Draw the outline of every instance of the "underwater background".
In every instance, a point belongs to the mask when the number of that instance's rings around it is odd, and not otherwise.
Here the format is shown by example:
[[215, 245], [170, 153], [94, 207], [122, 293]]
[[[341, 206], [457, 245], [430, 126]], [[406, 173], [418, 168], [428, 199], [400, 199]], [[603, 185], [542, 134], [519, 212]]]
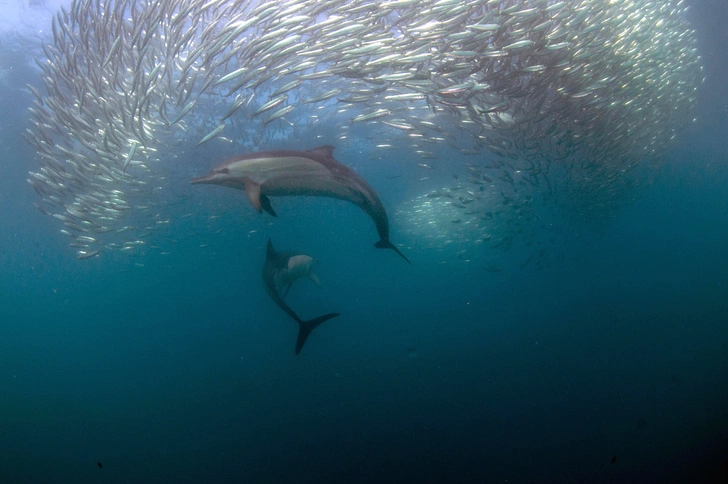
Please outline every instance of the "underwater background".
[[[56, 7], [9, 3], [0, 46], [0, 161], [0, 482], [559, 482], [728, 482], [728, 105], [728, 4], [717, 1], [688, 1], [706, 81], [699, 88], [695, 121], [679, 133], [659, 165], [649, 168], [650, 183], [639, 186], [608, 222], [594, 226], [568, 214], [568, 203], [554, 219], [535, 225], [533, 241], [548, 240], [548, 255], [537, 268], [531, 247], [516, 243], [507, 251], [464, 239], [444, 246], [427, 245], [409, 224], [411, 200], [468, 173], [455, 164], [424, 172], [416, 155], [371, 152], [364, 127], [334, 153], [338, 160], [355, 170], [376, 189], [390, 216], [391, 239], [413, 263], [372, 247], [377, 238], [371, 220], [351, 203], [321, 198], [275, 198], [277, 218], [255, 213], [242, 192], [216, 187], [190, 187], [188, 179], [204, 174], [230, 154], [207, 145], [181, 154], [169, 170], [168, 185], [174, 196], [164, 255], [154, 251], [127, 256], [109, 251], [79, 261], [52, 220], [32, 207], [38, 198], [25, 180], [37, 168], [35, 148], [22, 139], [32, 98], [25, 85], [39, 85], [39, 75], [26, 46], [37, 40], [11, 26], [48, 22]], [[279, 250], [298, 250], [315, 258], [322, 290], [305, 280], [294, 285], [286, 300], [304, 320], [335, 310], [342, 315], [316, 328], [299, 357], [293, 353], [297, 327], [266, 295], [260, 275], [269, 236]], [[283, 147], [305, 150], [337, 140], [311, 141], [303, 131]]]

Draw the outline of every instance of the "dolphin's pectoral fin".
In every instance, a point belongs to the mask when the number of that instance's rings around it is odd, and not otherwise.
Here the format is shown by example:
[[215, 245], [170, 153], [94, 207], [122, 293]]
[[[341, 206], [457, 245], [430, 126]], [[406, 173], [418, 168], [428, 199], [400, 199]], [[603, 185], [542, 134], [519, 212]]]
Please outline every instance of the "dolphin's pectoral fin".
[[381, 240], [375, 243], [375, 248], [383, 248], [392, 249], [406, 261], [411, 265], [411, 263], [404, 254], [403, 254], [388, 240]]
[[330, 313], [308, 321], [303, 321], [299, 323], [299, 332], [296, 344], [295, 353], [298, 355], [310, 334], [317, 326], [330, 319], [341, 315], [338, 313]]
[[292, 285], [292, 283], [289, 283], [286, 287], [285, 292], [282, 297], [284, 300]]
[[255, 183], [249, 182], [245, 182], [245, 186], [244, 189], [249, 200], [253, 207], [260, 213], [261, 211], [261, 189], [260, 185]]
[[313, 272], [309, 272], [308, 275], [309, 278], [320, 288], [321, 288], [321, 284], [319, 279], [317, 275]]
[[277, 217], [277, 215], [273, 209], [270, 202], [269, 198], [265, 195], [260, 195], [259, 197], [261, 208], [271, 215], [275, 217]]

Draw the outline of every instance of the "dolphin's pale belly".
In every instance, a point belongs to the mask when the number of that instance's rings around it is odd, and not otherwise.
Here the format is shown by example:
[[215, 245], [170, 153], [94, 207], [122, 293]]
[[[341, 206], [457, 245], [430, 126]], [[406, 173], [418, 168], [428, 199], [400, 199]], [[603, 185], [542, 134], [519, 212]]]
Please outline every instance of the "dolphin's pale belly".
[[290, 257], [285, 269], [277, 270], [275, 274], [275, 281], [278, 288], [286, 286], [305, 276], [308, 276], [313, 269], [314, 259], [308, 255], [299, 254]]

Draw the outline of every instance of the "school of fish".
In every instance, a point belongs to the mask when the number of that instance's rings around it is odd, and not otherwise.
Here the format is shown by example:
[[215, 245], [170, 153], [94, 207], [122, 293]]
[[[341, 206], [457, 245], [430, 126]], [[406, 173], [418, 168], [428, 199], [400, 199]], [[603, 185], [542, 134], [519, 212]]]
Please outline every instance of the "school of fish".
[[458, 235], [506, 249], [516, 237], [533, 233], [541, 222], [538, 210], [559, 205], [587, 220], [607, 220], [643, 181], [636, 168], [657, 163], [681, 128], [691, 120], [703, 74], [695, 34], [688, 21], [683, 0], [300, 0], [279, 1], [179, 0], [73, 0], [69, 10], [61, 9], [52, 23], [52, 35], [36, 62], [41, 71], [42, 88], [30, 87], [34, 96], [26, 138], [36, 149], [38, 166], [27, 179], [39, 196], [38, 210], [58, 220], [80, 259], [89, 259], [105, 251], [140, 252], [151, 244], [144, 238], [175, 219], [164, 211], [177, 159], [221, 144], [234, 145], [239, 153], [280, 148], [283, 141], [297, 138], [311, 140], [306, 149], [323, 144], [357, 144], [375, 158], [416, 157], [423, 185], [435, 173], [452, 172], [455, 182], [429, 189], [394, 214], [410, 222], [409, 230], [442, 240]]

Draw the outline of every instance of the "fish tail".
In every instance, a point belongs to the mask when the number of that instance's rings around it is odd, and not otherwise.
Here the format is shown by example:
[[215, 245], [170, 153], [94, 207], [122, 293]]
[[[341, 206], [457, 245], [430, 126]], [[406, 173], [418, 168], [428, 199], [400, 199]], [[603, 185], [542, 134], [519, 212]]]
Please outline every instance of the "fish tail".
[[299, 321], [299, 332], [296, 344], [295, 352], [297, 356], [301, 351], [308, 337], [315, 328], [329, 319], [339, 316], [341, 313], [331, 313], [306, 321]]
[[398, 249], [388, 240], [381, 240], [374, 244], [376, 248], [382, 248], [391, 249], [393, 250], [406, 261], [411, 265], [411, 263], [405, 255]]

